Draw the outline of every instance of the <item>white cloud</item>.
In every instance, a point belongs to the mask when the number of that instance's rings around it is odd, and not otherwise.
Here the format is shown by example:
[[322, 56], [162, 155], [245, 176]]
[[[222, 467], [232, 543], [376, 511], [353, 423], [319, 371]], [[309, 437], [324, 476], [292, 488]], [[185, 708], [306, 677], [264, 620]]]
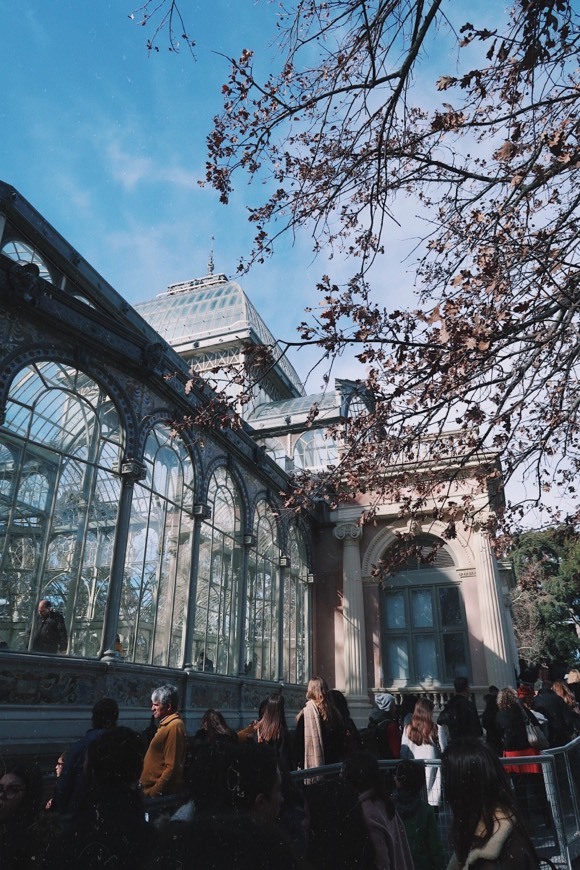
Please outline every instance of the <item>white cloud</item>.
[[184, 167], [165, 164], [160, 159], [154, 159], [149, 156], [143, 156], [125, 146], [120, 138], [109, 138], [104, 151], [107, 166], [114, 180], [119, 183], [125, 191], [134, 191], [138, 186], [145, 185], [168, 184], [191, 190], [197, 189], [197, 177], [193, 168], [189, 170]]

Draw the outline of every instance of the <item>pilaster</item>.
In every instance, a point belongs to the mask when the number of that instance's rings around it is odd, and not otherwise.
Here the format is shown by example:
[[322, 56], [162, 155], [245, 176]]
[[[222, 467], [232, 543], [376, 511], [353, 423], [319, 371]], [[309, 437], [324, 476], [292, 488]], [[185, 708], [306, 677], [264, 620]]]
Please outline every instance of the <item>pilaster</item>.
[[369, 703], [367, 685], [365, 645], [365, 625], [360, 548], [360, 540], [362, 536], [362, 527], [354, 523], [344, 523], [334, 527], [334, 536], [343, 543], [343, 558], [342, 562], [343, 592], [344, 657], [345, 691], [353, 719], [367, 722]]

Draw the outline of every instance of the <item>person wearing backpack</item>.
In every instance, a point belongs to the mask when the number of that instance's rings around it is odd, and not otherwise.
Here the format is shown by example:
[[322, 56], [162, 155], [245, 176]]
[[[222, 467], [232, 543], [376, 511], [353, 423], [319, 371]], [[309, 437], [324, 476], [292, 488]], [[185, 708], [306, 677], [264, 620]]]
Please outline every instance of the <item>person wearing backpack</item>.
[[454, 681], [455, 694], [449, 700], [438, 717], [438, 725], [446, 728], [448, 735], [449, 742], [465, 739], [482, 737], [483, 733], [482, 727], [476, 707], [469, 698], [469, 684], [466, 677], [456, 677]]
[[399, 759], [401, 743], [401, 731], [397, 715], [396, 700], [391, 693], [378, 693], [375, 697], [375, 703], [376, 707], [369, 716], [369, 724], [362, 738], [364, 748], [370, 751], [380, 759], [386, 760]]

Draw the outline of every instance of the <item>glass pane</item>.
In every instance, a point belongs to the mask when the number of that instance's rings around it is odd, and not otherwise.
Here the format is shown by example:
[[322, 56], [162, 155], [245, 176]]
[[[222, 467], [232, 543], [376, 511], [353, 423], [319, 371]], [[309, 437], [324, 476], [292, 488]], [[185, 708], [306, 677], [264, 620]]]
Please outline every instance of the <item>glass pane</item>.
[[459, 588], [455, 586], [439, 589], [439, 599], [442, 625], [447, 626], [462, 625], [463, 620], [462, 616], [460, 600]]
[[278, 678], [279, 594], [279, 570], [276, 559], [279, 550], [276, 525], [266, 502], [260, 502], [256, 511], [255, 526], [257, 533], [257, 548], [249, 554], [249, 566], [246, 608], [246, 650], [244, 662], [244, 674], [259, 678], [272, 680]]
[[451, 681], [457, 676], [467, 676], [467, 672], [464, 637], [463, 633], [443, 634], [444, 665], [445, 663], [445, 679]]
[[211, 518], [202, 524], [197, 584], [195, 627], [193, 657], [199, 669], [210, 670], [225, 674], [237, 674], [239, 653], [238, 646], [238, 624], [240, 605], [240, 582], [243, 563], [243, 551], [240, 540], [241, 522], [241, 499], [231, 476], [223, 467], [213, 474], [208, 493], [208, 502], [211, 508]]
[[386, 597], [386, 626], [390, 629], [400, 629], [406, 627], [404, 592], [389, 592]]
[[437, 664], [435, 638], [430, 635], [420, 635], [414, 638], [415, 658], [415, 667], [417, 680], [432, 679], [437, 678]]
[[297, 684], [306, 682], [309, 673], [308, 594], [307, 578], [308, 569], [306, 548], [302, 537], [292, 528], [289, 533], [289, 553], [292, 567], [284, 573], [283, 620], [284, 663], [284, 678], [288, 683]]
[[328, 465], [336, 462], [338, 457], [338, 450], [334, 440], [331, 436], [326, 437], [323, 431], [316, 429], [304, 433], [296, 443], [294, 453], [294, 463], [296, 468], [315, 470], [326, 468]]
[[408, 647], [406, 638], [388, 638], [386, 642], [387, 660], [386, 675], [389, 680], [407, 680], [409, 676]]
[[99, 653], [110, 572], [120, 490], [119, 478], [111, 470], [118, 462], [123, 435], [115, 407], [99, 385], [81, 371], [55, 362], [43, 361], [21, 370], [14, 378], [7, 403], [5, 423], [0, 432], [0, 598], [1, 606], [0, 639], [12, 648], [29, 649], [31, 627], [38, 599], [47, 596], [64, 616], [68, 634], [68, 651], [80, 656], [95, 656]]
[[433, 627], [433, 610], [431, 588], [424, 590], [416, 590], [412, 591], [411, 600], [411, 614], [413, 626], [417, 628]]
[[184, 443], [178, 438], [172, 438], [169, 428], [160, 425], [152, 431], [147, 440], [144, 457], [147, 473], [146, 481], [135, 484], [127, 549], [118, 630], [122, 653], [133, 661], [176, 667], [183, 665], [184, 652], [182, 648], [190, 577], [193, 519], [184, 506], [189, 503], [189, 488], [192, 472]]

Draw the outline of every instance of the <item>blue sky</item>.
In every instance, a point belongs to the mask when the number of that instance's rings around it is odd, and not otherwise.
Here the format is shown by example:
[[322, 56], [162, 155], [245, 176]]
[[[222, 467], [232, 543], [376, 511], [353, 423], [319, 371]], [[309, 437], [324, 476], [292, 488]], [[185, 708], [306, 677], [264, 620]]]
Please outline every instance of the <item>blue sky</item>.
[[[214, 114], [221, 109], [221, 88], [230, 70], [221, 54], [239, 56], [242, 48], [254, 48], [266, 65], [276, 52], [272, 44], [278, 4], [267, 0], [182, 0], [181, 6], [196, 44], [196, 63], [185, 49], [173, 55], [162, 36], [160, 53], [147, 54], [146, 39], [153, 33], [131, 20], [132, 0], [0, 0], [3, 39], [0, 80], [3, 97], [0, 107], [0, 178], [18, 189], [129, 302], [136, 303], [163, 291], [168, 284], [206, 274], [212, 236], [216, 270], [234, 276], [238, 260], [250, 248], [252, 233], [244, 210], [252, 194], [244, 178], [238, 178], [236, 193], [228, 207], [221, 206], [213, 189], [200, 189], [196, 181], [204, 176], [205, 141]], [[240, 281], [276, 336], [295, 339], [294, 325], [303, 319], [303, 308], [316, 301], [314, 285], [327, 266], [322, 258], [314, 262], [306, 233], [291, 246], [289, 239], [278, 247], [275, 257]], [[382, 303], [400, 305], [412, 283], [400, 262], [414, 232], [414, 204], [405, 201], [397, 212], [404, 227], [391, 233], [389, 254], [377, 272]], [[429, 83], [454, 67], [443, 40], [437, 39], [427, 68]], [[304, 354], [293, 361], [303, 375], [308, 367]], [[345, 360], [340, 375], [360, 375]], [[467, 15], [461, 2], [450, 0], [462, 20]], [[335, 259], [333, 279], [340, 280], [341, 262]], [[307, 387], [313, 392], [320, 387], [317, 374]], [[486, 12], [500, 5], [488, 0]]]
[[[244, 179], [239, 179], [239, 192], [225, 208], [213, 190], [199, 188], [197, 181], [204, 176], [205, 140], [215, 113], [221, 109], [221, 86], [227, 79], [230, 67], [220, 53], [238, 55], [244, 46], [261, 47], [270, 58], [275, 49], [268, 48], [274, 29], [275, 5], [251, 0], [183, 0], [196, 44], [196, 63], [185, 49], [176, 55], [168, 51], [162, 36], [160, 53], [147, 54], [145, 38], [153, 33], [130, 20], [131, 0], [18, 0], [0, 0], [3, 39], [0, 79], [3, 98], [0, 107], [0, 178], [18, 189], [131, 304], [151, 297], [175, 282], [206, 274], [212, 236], [216, 269], [234, 277], [239, 258], [248, 251], [253, 236], [244, 211], [249, 192]], [[309, 268], [313, 258], [307, 242], [282, 245], [275, 259], [242, 279], [242, 284], [274, 332], [295, 339], [294, 324], [299, 322], [321, 268]]]

